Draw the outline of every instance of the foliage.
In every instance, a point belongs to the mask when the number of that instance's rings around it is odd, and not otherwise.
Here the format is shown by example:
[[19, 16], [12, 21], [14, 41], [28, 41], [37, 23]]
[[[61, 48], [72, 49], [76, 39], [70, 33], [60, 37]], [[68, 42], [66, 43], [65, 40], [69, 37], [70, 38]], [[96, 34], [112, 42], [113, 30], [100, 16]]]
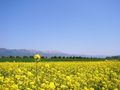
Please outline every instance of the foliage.
[[5, 58], [5, 56], [2, 56], [2, 58]]
[[68, 57], [71, 59], [72, 59], [72, 56]]
[[15, 57], [10, 55], [9, 58], [13, 58]]
[[34, 58], [34, 56], [30, 56], [30, 58]]
[[51, 59], [55, 58], [53, 57], [52, 55]]
[[53, 57], [56, 59], [59, 57], [55, 56]]
[[30, 58], [27, 56], [23, 56], [23, 58]]
[[74, 57], [73, 55], [73, 59], [76, 59], [75, 55]]
[[69, 57], [66, 57], [67, 60]]
[[20, 56], [16, 56], [16, 58], [22, 58]]
[[105, 59], [109, 60], [114, 59], [120, 59], [120, 56], [116, 56], [108, 57], [108, 55]]
[[63, 56], [63, 59], [65, 59], [65, 56]]
[[41, 59], [44, 59], [46, 57], [42, 56], [41, 55]]
[[57, 57], [60, 59], [62, 59], [62, 57], [60, 56]]
[[119, 56], [112, 56], [112, 59], [119, 59]]

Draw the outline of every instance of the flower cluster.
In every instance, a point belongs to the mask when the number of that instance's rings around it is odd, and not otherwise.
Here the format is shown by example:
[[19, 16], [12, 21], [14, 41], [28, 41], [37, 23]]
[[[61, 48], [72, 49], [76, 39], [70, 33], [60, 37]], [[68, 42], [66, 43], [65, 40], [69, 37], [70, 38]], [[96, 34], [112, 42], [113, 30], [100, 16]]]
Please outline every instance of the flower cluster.
[[[37, 79], [36, 76], [36, 68], [35, 63], [16, 62], [1, 62], [0, 65], [0, 90], [36, 90], [36, 88], [39, 90], [120, 90], [120, 62], [118, 61], [111, 61], [87, 62], [83, 62], [76, 61], [72, 62], [38, 62], [37, 73]], [[41, 59], [37, 56], [35, 56], [36, 60], [37, 58]]]
[[38, 54], [37, 53], [34, 57], [35, 61], [39, 61], [40, 59], [40, 55]]

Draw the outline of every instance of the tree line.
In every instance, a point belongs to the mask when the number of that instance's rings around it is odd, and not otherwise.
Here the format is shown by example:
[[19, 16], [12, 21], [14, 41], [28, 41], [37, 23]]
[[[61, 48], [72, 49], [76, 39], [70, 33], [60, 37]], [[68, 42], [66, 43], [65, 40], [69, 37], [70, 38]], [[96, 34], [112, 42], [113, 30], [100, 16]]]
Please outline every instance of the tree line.
[[105, 59], [109, 60], [114, 59], [120, 59], [120, 56], [113, 56], [111, 57], [106, 57]]
[[22, 56], [24, 57], [17, 56], [15, 57], [11, 55], [8, 57], [2, 56], [2, 58], [34, 58], [34, 56], [28, 56], [30, 57], [27, 56]]
[[[78, 56], [80, 57], [74, 56], [73, 57], [71, 56], [67, 57], [63, 56], [53, 56], [49, 58], [54, 59], [105, 59], [103, 58], [98, 58], [88, 57], [84, 57]], [[24, 57], [17, 56], [15, 57], [11, 55], [8, 57], [2, 56], [2, 58], [34, 58], [34, 56], [28, 56], [30, 57], [27, 56], [22, 56]], [[41, 59], [47, 59], [49, 57], [45, 56], [41, 56]]]

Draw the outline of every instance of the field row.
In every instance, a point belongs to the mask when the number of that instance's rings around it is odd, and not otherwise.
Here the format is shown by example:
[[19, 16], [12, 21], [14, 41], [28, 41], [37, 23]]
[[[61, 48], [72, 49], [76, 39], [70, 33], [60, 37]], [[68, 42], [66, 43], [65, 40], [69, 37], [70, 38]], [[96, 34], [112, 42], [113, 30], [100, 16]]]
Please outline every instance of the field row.
[[37, 67], [35, 62], [31, 63], [15, 62], [9, 63], [11, 62], [6, 62], [0, 63], [0, 90], [120, 90], [120, 62], [118, 61], [108, 61], [90, 62], [78, 62], [73, 61], [75, 62], [41, 62], [37, 63]]

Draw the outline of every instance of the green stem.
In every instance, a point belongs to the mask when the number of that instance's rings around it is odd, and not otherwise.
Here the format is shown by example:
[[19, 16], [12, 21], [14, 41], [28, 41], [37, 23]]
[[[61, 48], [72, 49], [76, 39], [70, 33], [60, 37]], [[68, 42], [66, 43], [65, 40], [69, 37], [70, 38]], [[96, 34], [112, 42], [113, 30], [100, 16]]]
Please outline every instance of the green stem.
[[38, 86], [37, 77], [37, 59], [36, 61], [36, 87], [37, 85], [36, 89], [38, 90]]

